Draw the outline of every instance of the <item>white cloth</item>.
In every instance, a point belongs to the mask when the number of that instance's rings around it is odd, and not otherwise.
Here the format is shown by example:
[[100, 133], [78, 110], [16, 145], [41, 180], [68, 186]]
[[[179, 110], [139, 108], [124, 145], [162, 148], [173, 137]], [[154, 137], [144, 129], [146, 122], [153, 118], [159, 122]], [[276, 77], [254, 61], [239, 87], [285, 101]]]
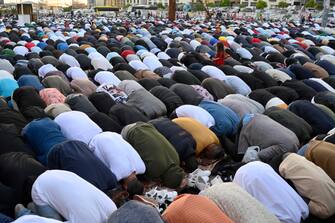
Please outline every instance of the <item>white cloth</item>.
[[236, 76], [226, 76], [226, 78], [224, 82], [228, 84], [230, 87], [234, 89], [236, 93], [240, 94], [245, 96], [250, 94], [252, 90], [251, 89], [243, 80]]
[[14, 47], [13, 51], [14, 51], [16, 55], [20, 55], [25, 56], [29, 51], [26, 47], [22, 46], [18, 46]]
[[175, 72], [181, 70], [179, 71], [183, 71], [187, 70], [183, 67], [179, 66], [172, 66], [170, 69], [174, 74]]
[[[104, 58], [104, 56], [98, 52], [96, 51], [92, 52], [90, 52], [88, 56], [91, 60], [94, 59], [99, 59]], [[95, 49], [94, 47], [93, 49]]]
[[169, 55], [164, 52], [159, 52], [157, 55], [158, 58], [160, 59], [167, 60], [171, 58]]
[[104, 57], [98, 57], [100, 58], [95, 58], [91, 60], [91, 64], [94, 68], [95, 70], [100, 69], [104, 70], [113, 69], [113, 67], [108, 60]]
[[238, 169], [235, 175], [233, 182], [238, 184], [259, 201], [283, 223], [300, 223], [302, 219], [306, 219], [310, 213], [307, 205], [301, 197], [295, 192], [293, 188], [282, 179], [269, 165], [259, 161], [255, 161], [247, 164]]
[[310, 58], [304, 53], [300, 51], [298, 51], [298, 52], [291, 55], [292, 58], [303, 57], [307, 59], [308, 60], [310, 60]]
[[79, 67], [70, 67], [66, 72], [67, 77], [68, 77], [74, 80], [83, 79], [88, 79], [87, 74]]
[[191, 39], [190, 44], [195, 51], [197, 47], [201, 45], [201, 43], [196, 40], [192, 40]]
[[148, 51], [143, 52], [141, 55], [140, 53], [140, 57], [142, 58], [143, 61], [145, 59], [143, 58], [150, 57], [156, 57], [155, 54], [152, 53]]
[[54, 219], [41, 217], [36, 215], [25, 215], [17, 219], [13, 222], [11, 223], [60, 223], [62, 222]]
[[78, 140], [88, 144], [93, 137], [98, 134], [102, 132], [102, 129], [88, 117], [85, 113], [78, 111], [68, 111], [70, 112], [65, 112], [58, 115], [54, 120], [61, 128], [61, 130], [65, 137], [72, 140]]
[[259, 70], [265, 72], [266, 70], [273, 69], [273, 67], [269, 64], [263, 61], [255, 61], [254, 63], [256, 66], [258, 71]]
[[278, 50], [271, 46], [265, 46], [264, 48], [264, 52], [267, 53], [273, 52], [280, 53]]
[[270, 69], [266, 70], [266, 73], [271, 76], [271, 77], [277, 81], [279, 81], [283, 83], [284, 82], [287, 80], [291, 80], [292, 79], [289, 75], [284, 72], [280, 70], [274, 69]]
[[228, 44], [229, 44], [230, 48], [236, 52], [237, 49], [241, 48], [241, 45], [240, 45], [234, 41], [232, 40], [227, 40]]
[[326, 54], [327, 55], [323, 55], [319, 58], [322, 60], [326, 60], [330, 62], [335, 65], [335, 56], [334, 55]]
[[91, 184], [72, 172], [60, 170], [48, 170], [37, 178], [32, 187], [32, 198], [34, 203], [39, 206], [48, 205], [55, 209], [59, 213], [68, 221], [74, 223], [87, 222], [102, 223], [107, 222], [109, 217], [117, 208], [113, 201], [101, 191]]
[[52, 71], [58, 71], [57, 67], [56, 69], [52, 64], [48, 64], [41, 66], [38, 71], [38, 75], [43, 78], [47, 75], [46, 74]]
[[254, 70], [252, 68], [242, 65], [235, 65], [233, 68], [242, 73], [249, 73], [247, 74], [253, 73]]
[[308, 78], [311, 80], [317, 82], [327, 89], [327, 90], [335, 93], [335, 89], [328, 84], [328, 83], [323, 80], [319, 78]]
[[320, 48], [322, 51], [323, 52], [326, 54], [334, 54], [335, 52], [335, 50], [328, 46], [320, 46]]
[[72, 56], [65, 53], [63, 54], [59, 57], [59, 61], [68, 65], [71, 67], [80, 67], [80, 65], [78, 61]]
[[240, 57], [244, 59], [251, 60], [253, 56], [247, 49], [243, 48], [238, 48], [236, 51], [236, 52]]
[[218, 68], [214, 66], [208, 65], [205, 66], [200, 69], [211, 77], [214, 78], [221, 80], [225, 80], [226, 76], [224, 72]]
[[215, 120], [213, 116], [208, 112], [204, 109], [200, 107], [192, 105], [181, 105], [183, 106], [179, 106], [176, 110], [176, 115], [179, 117], [189, 117], [194, 119], [201, 123], [207, 127], [210, 128], [210, 127], [215, 125]]
[[89, 145], [90, 149], [115, 175], [118, 181], [125, 178], [129, 176], [134, 172], [137, 174], [141, 174], [145, 173], [146, 168], [144, 163], [140, 156], [132, 146], [128, 142], [124, 140], [120, 134], [112, 132], [104, 132], [95, 136], [91, 141]]
[[275, 97], [271, 99], [266, 103], [265, 108], [266, 109], [270, 109], [268, 108], [279, 106], [284, 104], [285, 105], [286, 103], [284, 101], [277, 97]]
[[140, 70], [147, 70], [150, 68], [141, 61], [139, 60], [132, 60], [134, 61], [130, 61], [129, 64], [129, 65], [137, 71]]
[[0, 70], [4, 70], [10, 73], [11, 74], [13, 73], [15, 69], [14, 67], [8, 60], [4, 59], [0, 59]]
[[100, 71], [95, 75], [94, 80], [100, 84], [114, 84], [116, 87], [121, 81], [121, 80], [115, 76], [112, 72], [106, 71]]
[[12, 74], [5, 70], [0, 70], [0, 80], [5, 79], [13, 79], [14, 81], [14, 76]]
[[154, 71], [156, 68], [163, 67], [163, 66], [156, 56], [148, 56], [143, 59], [143, 63], [152, 71]]

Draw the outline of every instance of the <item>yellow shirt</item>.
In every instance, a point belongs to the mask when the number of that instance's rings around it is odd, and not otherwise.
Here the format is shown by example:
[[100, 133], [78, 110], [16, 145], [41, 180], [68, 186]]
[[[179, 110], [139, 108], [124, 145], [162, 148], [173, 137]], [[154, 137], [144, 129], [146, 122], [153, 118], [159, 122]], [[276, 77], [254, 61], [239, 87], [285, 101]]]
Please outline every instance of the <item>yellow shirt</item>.
[[214, 132], [213, 132], [208, 128], [197, 121], [191, 118], [183, 117], [179, 118], [178, 118], [171, 120], [174, 122], [193, 136], [193, 137], [196, 142], [196, 155], [199, 155], [205, 148], [211, 144], [220, 144], [220, 142]]

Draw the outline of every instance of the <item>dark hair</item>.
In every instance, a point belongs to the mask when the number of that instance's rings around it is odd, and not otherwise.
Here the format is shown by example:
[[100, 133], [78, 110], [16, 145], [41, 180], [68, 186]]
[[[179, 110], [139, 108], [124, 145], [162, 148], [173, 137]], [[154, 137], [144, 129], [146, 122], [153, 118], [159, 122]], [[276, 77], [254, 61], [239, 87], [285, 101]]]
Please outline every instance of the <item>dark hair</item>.
[[217, 54], [218, 53], [224, 53], [224, 44], [222, 42], [218, 42], [216, 45]]
[[128, 182], [127, 187], [127, 192], [129, 193], [129, 197], [131, 198], [135, 195], [142, 195], [144, 191], [144, 186], [142, 182], [140, 182], [137, 178], [135, 179], [134, 179]]
[[211, 144], [205, 148], [204, 153], [205, 157], [209, 159], [217, 159], [223, 156], [224, 156], [224, 149], [219, 145], [215, 144]]

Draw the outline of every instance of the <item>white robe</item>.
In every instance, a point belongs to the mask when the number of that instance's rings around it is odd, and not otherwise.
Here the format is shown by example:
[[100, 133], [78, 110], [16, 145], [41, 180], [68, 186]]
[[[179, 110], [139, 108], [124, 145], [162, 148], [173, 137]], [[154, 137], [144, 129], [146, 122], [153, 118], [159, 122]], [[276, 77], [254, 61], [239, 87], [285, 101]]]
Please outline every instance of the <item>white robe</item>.
[[233, 182], [238, 184], [259, 201], [283, 223], [300, 223], [302, 219], [306, 219], [310, 213], [307, 205], [305, 202], [292, 187], [275, 172], [271, 166], [259, 161], [255, 161], [247, 164], [238, 169], [235, 175]]
[[59, 213], [68, 221], [74, 223], [82, 223], [86, 222], [103, 223], [107, 222], [109, 217], [117, 208], [113, 201], [101, 191], [91, 184], [72, 172], [60, 170], [48, 170], [39, 176], [34, 183], [32, 189], [32, 198], [34, 203], [39, 206], [48, 205], [55, 209]]
[[95, 75], [94, 80], [100, 84], [112, 84], [116, 86], [121, 82], [121, 80], [115, 76], [112, 72], [106, 71], [100, 71]]
[[71, 67], [80, 67], [80, 65], [78, 61], [72, 56], [65, 53], [63, 54], [59, 57], [59, 61], [68, 65]]
[[83, 79], [88, 79], [87, 74], [79, 67], [73, 67], [69, 68], [66, 72], [67, 77], [68, 77], [74, 80]]
[[211, 77], [214, 78], [221, 80], [225, 80], [226, 76], [225, 73], [218, 68], [214, 66], [208, 65], [205, 66], [200, 69]]
[[11, 223], [60, 223], [63, 221], [59, 221], [54, 219], [41, 217], [36, 215], [25, 215], [17, 219], [13, 222]]
[[116, 176], [118, 181], [127, 177], [134, 172], [137, 174], [142, 174], [145, 172], [146, 168], [144, 163], [140, 156], [132, 146], [128, 142], [124, 140], [120, 134], [112, 132], [104, 132], [95, 136], [90, 142], [89, 146], [92, 151]]
[[215, 125], [215, 120], [214, 118], [209, 112], [202, 108], [198, 106], [190, 105], [181, 105], [183, 106], [179, 106], [176, 110], [176, 113], [178, 117], [187, 117], [192, 118], [196, 120], [202, 124], [209, 128]]
[[58, 71], [57, 67], [56, 69], [52, 64], [48, 64], [41, 66], [38, 71], [38, 75], [43, 78], [45, 77], [47, 73], [54, 71]]
[[88, 144], [93, 137], [98, 134], [102, 132], [102, 129], [88, 117], [85, 113], [78, 111], [68, 111], [70, 112], [65, 112], [58, 115], [54, 120], [61, 128], [61, 130], [65, 137], [72, 140], [78, 140]]

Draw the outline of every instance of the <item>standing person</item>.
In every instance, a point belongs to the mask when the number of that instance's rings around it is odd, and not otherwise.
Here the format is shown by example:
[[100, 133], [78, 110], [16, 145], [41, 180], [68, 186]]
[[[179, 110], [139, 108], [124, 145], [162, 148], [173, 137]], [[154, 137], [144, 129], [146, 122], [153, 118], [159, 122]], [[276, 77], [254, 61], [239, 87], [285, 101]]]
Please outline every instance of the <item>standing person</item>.
[[218, 42], [216, 46], [216, 51], [217, 49], [216, 55], [214, 59], [214, 63], [217, 65], [222, 65], [224, 64], [225, 54], [224, 44], [222, 42]]

